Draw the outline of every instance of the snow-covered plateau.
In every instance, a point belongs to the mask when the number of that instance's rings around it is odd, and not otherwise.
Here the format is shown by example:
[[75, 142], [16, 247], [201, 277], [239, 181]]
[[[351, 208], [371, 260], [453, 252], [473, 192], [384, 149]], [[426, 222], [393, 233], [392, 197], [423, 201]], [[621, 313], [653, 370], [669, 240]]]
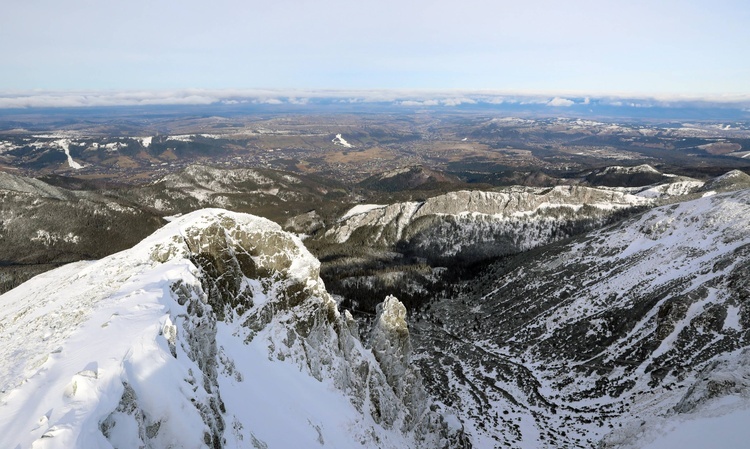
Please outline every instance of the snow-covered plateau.
[[155, 448], [426, 447], [461, 447], [463, 436], [455, 418], [446, 420], [424, 392], [419, 374], [409, 363], [411, 348], [402, 305], [393, 297], [383, 303], [370, 336], [372, 350], [364, 347], [352, 316], [340, 313], [318, 276], [319, 262], [305, 249], [300, 240], [266, 219], [209, 208], [176, 218], [133, 248], [96, 261], [74, 263], [40, 275], [0, 297], [0, 448]]

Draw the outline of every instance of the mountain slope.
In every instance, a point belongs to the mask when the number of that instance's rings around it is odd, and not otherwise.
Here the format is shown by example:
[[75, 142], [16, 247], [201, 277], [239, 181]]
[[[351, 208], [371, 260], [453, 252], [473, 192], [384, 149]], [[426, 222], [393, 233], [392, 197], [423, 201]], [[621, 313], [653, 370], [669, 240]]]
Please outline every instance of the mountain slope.
[[0, 172], [0, 293], [5, 291], [34, 275], [64, 263], [86, 259], [100, 258], [132, 246], [164, 223], [160, 218], [131, 204], [93, 192], [69, 190], [49, 185], [41, 181]]
[[475, 445], [490, 447], [642, 447], [665, 429], [684, 421], [737, 412], [750, 407], [750, 285], [747, 281], [750, 270], [750, 189], [656, 208], [613, 226], [576, 239], [501, 260], [465, 286], [462, 294], [436, 301], [415, 326], [416, 350], [431, 393], [457, 408]]
[[429, 258], [457, 257], [477, 260], [526, 250], [599, 226], [618, 211], [651, 204], [651, 200], [618, 191], [575, 186], [559, 186], [547, 189], [515, 187], [496, 192], [470, 191], [459, 191], [433, 197], [421, 202], [407, 202], [388, 205], [357, 206], [344, 215], [338, 223], [326, 231], [325, 238], [337, 243], [365, 242], [369, 247], [393, 248], [398, 245], [401, 250]]
[[747, 174], [739, 170], [733, 170], [710, 180], [701, 188], [701, 191], [720, 191], [718, 192], [750, 188], [750, 175]]
[[389, 171], [384, 173], [372, 176], [362, 181], [358, 185], [361, 187], [375, 191], [398, 192], [413, 190], [434, 190], [459, 186], [463, 184], [458, 177], [444, 173], [422, 166], [412, 166]]
[[[175, 220], [133, 248], [94, 262], [78, 262], [41, 275], [0, 297], [0, 446], [45, 448], [208, 447], [435, 447], [462, 446], [460, 429], [449, 427], [424, 394], [418, 373], [408, 364], [408, 352], [393, 353], [390, 344], [364, 349], [351, 316], [340, 315], [318, 276], [319, 265], [297, 238], [283, 232], [278, 225], [261, 218], [213, 209], [195, 212]], [[408, 335], [399, 319], [399, 303], [391, 298], [381, 310], [375, 340], [407, 348]]]
[[143, 204], [163, 214], [172, 214], [185, 213], [205, 207], [219, 207], [235, 211], [251, 213], [265, 217], [281, 223], [298, 214], [307, 212], [316, 207], [323, 207], [346, 195], [345, 189], [337, 183], [298, 174], [282, 172], [277, 170], [241, 168], [223, 169], [202, 165], [194, 164], [177, 173], [171, 173], [153, 184], [117, 190], [111, 193], [138, 204]]
[[669, 177], [663, 174], [650, 165], [644, 164], [637, 166], [610, 166], [587, 173], [583, 178], [589, 185], [596, 186], [625, 187], [634, 187], [650, 185], [669, 180]]

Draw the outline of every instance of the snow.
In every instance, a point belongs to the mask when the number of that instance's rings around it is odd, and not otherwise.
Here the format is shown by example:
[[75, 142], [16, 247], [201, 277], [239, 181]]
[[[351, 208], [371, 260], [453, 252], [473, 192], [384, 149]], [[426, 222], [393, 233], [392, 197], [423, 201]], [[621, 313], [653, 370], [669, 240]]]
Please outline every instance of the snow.
[[676, 420], [671, 422], [661, 430], [662, 434], [649, 443], [640, 447], [644, 449], [702, 449], [714, 447], [720, 447], [724, 449], [746, 449], [750, 440], [750, 408], [740, 408], [720, 416], [701, 416], [690, 419]]
[[153, 137], [144, 137], [140, 139], [142, 144], [144, 148], [148, 148], [151, 145]]
[[[121, 258], [115, 258], [104, 263], [92, 263], [82, 270], [78, 264], [48, 273], [42, 293], [31, 296], [47, 300], [27, 306], [21, 314], [16, 315], [12, 327], [18, 331], [12, 341], [4, 344], [2, 380], [3, 390], [14, 385], [19, 386], [3, 395], [0, 410], [0, 447], [55, 447], [106, 447], [101, 432], [92, 432], [116, 405], [122, 393], [122, 377], [128, 378], [132, 385], [139, 385], [139, 380], [153, 386], [150, 393], [166, 396], [177, 393], [178, 385], [170, 386], [165, 377], [163, 360], [159, 361], [158, 322], [167, 311], [160, 301], [169, 285], [162, 282], [165, 277], [179, 278], [189, 266], [187, 261], [166, 265], [152, 273], [136, 275], [126, 281], [116, 276], [124, 274], [113, 263], [122, 263], [123, 267], [134, 268]], [[46, 359], [39, 365], [27, 363], [24, 376], [8, 376], [4, 369], [19, 364], [18, 350]], [[0, 298], [4, 307], [28, 295], [30, 288], [38, 287], [38, 283], [28, 282]], [[48, 428], [36, 424], [41, 415], [58, 431], [56, 438], [44, 438]], [[46, 325], [50, 332], [37, 341], [29, 337]], [[146, 366], [139, 367], [143, 354], [151, 354]], [[133, 367], [146, 369], [134, 377]], [[200, 441], [202, 435], [194, 430], [193, 435]], [[81, 375], [88, 370], [94, 374]], [[4, 330], [4, 338], [10, 330]]]
[[730, 180], [728, 179], [745, 177], [745, 173], [739, 170], [732, 170], [716, 178], [715, 181]]
[[[374, 244], [394, 244], [402, 237], [410, 226], [422, 217], [433, 216], [447, 224], [455, 216], [462, 229], [462, 234], [451, 232], [450, 238], [456, 243], [455, 252], [461, 249], [470, 233], [491, 234], [500, 229], [508, 229], [515, 224], [524, 226], [520, 221], [550, 224], [545, 214], [552, 215], [564, 209], [576, 213], [586, 206], [597, 209], [601, 214], [629, 207], [653, 204], [653, 200], [614, 190], [581, 187], [559, 186], [552, 189], [516, 187], [497, 192], [475, 191], [456, 191], [433, 197], [423, 202], [408, 202], [385, 205], [361, 205], [351, 209], [339, 220], [336, 226], [326, 231], [326, 235], [341, 243], [347, 241], [356, 230], [365, 227], [371, 227], [372, 236], [370, 242]], [[542, 234], [549, 235], [549, 228], [540, 225]], [[537, 245], [532, 243], [527, 249]]]
[[650, 165], [646, 164], [635, 166], [614, 166], [606, 167], [602, 172], [602, 174], [624, 174], [641, 173], [662, 174], [659, 171]]
[[167, 140], [186, 142], [192, 142], [194, 138], [194, 135], [172, 135], [167, 138]]
[[345, 140], [342, 136], [342, 134], [337, 134], [335, 138], [332, 141], [334, 144], [343, 146], [347, 148], [353, 148], [353, 145], [352, 145]]
[[[747, 327], [741, 316], [743, 304], [724, 283], [727, 273], [734, 273], [748, 261], [742, 249], [748, 246], [747, 218], [750, 214], [750, 189], [660, 207], [631, 218], [620, 226], [592, 233], [540, 267], [539, 278], [565, 265], [606, 267], [588, 282], [576, 286], [574, 295], [535, 318], [532, 339], [539, 340], [561, 338], [560, 330], [569, 329], [572, 323], [587, 324], [582, 330], [592, 337], [612, 338], [611, 320], [601, 319], [616, 310], [635, 308], [638, 298], [659, 296], [658, 301], [606, 350], [576, 364], [580, 366], [627, 359], [627, 355], [639, 349], [644, 340], [659, 344], [639, 366], [621, 366], [606, 372], [606, 378], [617, 381], [630, 377], [635, 385], [628, 390], [639, 394], [628, 398], [626, 392], [619, 398], [606, 395], [566, 404], [570, 408], [608, 410], [621, 405], [623, 412], [604, 421], [607, 427], [576, 428], [588, 437], [605, 438], [600, 447], [641, 448], [652, 441], [650, 448], [715, 447], [722, 446], [725, 435], [732, 435], [726, 447], [746, 447], [747, 432], [734, 430], [742, 418], [747, 422], [748, 396], [748, 348], [729, 353], [714, 355], [705, 361], [706, 352], [691, 345], [692, 341], [707, 340], [706, 347], [733, 339]], [[541, 384], [539, 392], [549, 399], [592, 389], [601, 374], [570, 376], [576, 381], [560, 390], [556, 376], [560, 371], [549, 369], [549, 359], [534, 366], [527, 365]], [[677, 357], [681, 365], [690, 367], [683, 379], [670, 372], [661, 385], [652, 386], [647, 367], [658, 366], [659, 361]], [[665, 321], [663, 313], [675, 298], [691, 298], [677, 316]], [[682, 445], [684, 431], [696, 426], [711, 437], [696, 440], [695, 445]], [[491, 292], [481, 299], [481, 306], [468, 309], [472, 313], [490, 314], [495, 293]], [[522, 282], [527, 278], [521, 275], [501, 278], [494, 287], [501, 292], [509, 283]], [[544, 446], [534, 439], [533, 427], [523, 430], [524, 443], [531, 447]], [[705, 317], [722, 308], [726, 308], [726, 318], [709, 325]], [[547, 415], [540, 428], [559, 428], [555, 418]], [[487, 430], [467, 426], [476, 443]], [[554, 295], [566, 289], [563, 281], [545, 294]], [[726, 400], [737, 401], [733, 407], [714, 403]], [[461, 408], [461, 416], [472, 421], [471, 412]], [[659, 336], [655, 340], [655, 328], [661, 321], [669, 324], [659, 328]], [[544, 285], [548, 280], [531, 278], [531, 282]], [[500, 402], [489, 410], [510, 407]], [[466, 387], [458, 387], [466, 391], [467, 403], [472, 402]], [[538, 353], [529, 351], [525, 356], [533, 359]], [[516, 398], [524, 396], [508, 390]]]
[[13, 150], [19, 147], [8, 141], [0, 141], [0, 154], [1, 154], [5, 152]]
[[727, 316], [724, 323], [725, 328], [733, 329], [738, 331], [742, 331], [742, 327], [740, 323], [740, 311], [739, 307], [731, 305], [727, 307]]
[[363, 214], [373, 210], [380, 209], [386, 207], [385, 205], [367, 204], [362, 204], [353, 207], [341, 217], [339, 221], [344, 221], [353, 216]]
[[684, 318], [677, 322], [673, 331], [667, 337], [663, 339], [659, 347], [653, 351], [651, 357], [656, 358], [660, 356], [672, 348], [677, 340], [678, 337], [685, 327], [692, 325], [693, 319], [702, 313], [707, 305], [717, 301], [715, 290], [709, 288], [709, 294], [706, 299], [697, 301], [690, 305], [686, 313]]
[[269, 448], [280, 448], [329, 446], [342, 448], [359, 446], [359, 442], [351, 438], [352, 433], [356, 434], [358, 428], [365, 428], [356, 422], [355, 417], [360, 415], [351, 403], [335, 389], [330, 381], [319, 382], [310, 376], [301, 376], [299, 367], [291, 361], [270, 360], [267, 348], [261, 345], [248, 346], [231, 334], [237, 330], [220, 322], [216, 340], [227, 354], [244, 354], [241, 358], [234, 358], [235, 369], [242, 374], [241, 381], [231, 376], [220, 376], [220, 386], [226, 407], [234, 417], [232, 423], [236, 428], [233, 441], [228, 441], [228, 448], [249, 447], [249, 441], [257, 440], [267, 444]]
[[371, 239], [372, 242], [377, 242], [383, 234], [386, 225], [394, 224], [395, 230], [395, 238], [400, 239], [405, 228], [407, 227], [415, 213], [420, 207], [422, 203], [418, 202], [407, 202], [405, 203], [396, 203], [391, 205], [371, 208], [367, 211], [351, 215], [345, 220], [341, 220], [339, 226], [326, 231], [326, 235], [333, 236], [336, 241], [342, 243], [348, 240], [355, 231], [363, 226], [374, 226], [378, 228], [375, 235]]
[[[72, 264], [39, 276], [0, 297], [2, 332], [0, 336], [0, 382], [3, 392], [0, 398], [0, 447], [90, 447], [108, 447], [97, 426], [116, 406], [123, 392], [123, 380], [130, 384], [154, 417], [181, 417], [161, 423], [172, 430], [164, 434], [181, 435], [182, 441], [195, 441], [194, 447], [201, 447], [204, 425], [185, 391], [191, 391], [187, 384], [176, 380], [188, 378], [187, 368], [173, 358], [160, 332], [172, 309], [181, 308], [170, 296], [170, 280], [183, 279], [197, 281], [195, 267], [186, 259], [177, 258], [157, 265], [149, 257], [153, 247], [179, 229], [208, 220], [208, 216], [191, 214], [187, 219], [176, 220], [135, 248], [98, 261]], [[164, 440], [162, 447], [175, 444], [180, 442]], [[43, 415], [44, 426], [37, 423]]]
[[37, 230], [36, 236], [32, 237], [30, 241], [37, 241], [42, 243], [48, 247], [53, 245], [61, 241], [67, 243], [71, 243], [76, 244], [80, 242], [80, 237], [76, 235], [71, 232], [65, 235], [61, 235], [57, 233], [51, 232], [44, 230]]
[[69, 167], [77, 170], [85, 167], [78, 163], [73, 160], [70, 154], [69, 148], [71, 141], [67, 139], [56, 140], [55, 142], [64, 152], [66, 154]]
[[647, 198], [662, 198], [676, 196], [686, 195], [695, 191], [704, 185], [704, 182], [696, 180], [687, 179], [666, 184], [662, 184], [646, 188], [637, 193], [636, 196]]

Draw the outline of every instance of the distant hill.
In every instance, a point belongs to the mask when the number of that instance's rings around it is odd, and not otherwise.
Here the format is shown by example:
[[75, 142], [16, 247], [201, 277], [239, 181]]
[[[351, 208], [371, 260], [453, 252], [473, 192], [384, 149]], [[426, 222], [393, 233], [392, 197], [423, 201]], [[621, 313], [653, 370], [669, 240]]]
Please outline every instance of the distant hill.
[[17, 285], [32, 276], [61, 264], [86, 259], [97, 259], [132, 246], [164, 223], [158, 216], [124, 200], [105, 196], [95, 192], [70, 190], [48, 184], [40, 180], [0, 172], [0, 293]]
[[584, 175], [584, 180], [589, 184], [593, 186], [620, 187], [639, 187], [653, 184], [667, 180], [668, 177], [653, 167], [647, 164], [635, 166], [611, 166], [592, 171]]
[[388, 192], [394, 192], [408, 190], [436, 190], [454, 185], [463, 185], [463, 183], [458, 177], [451, 175], [419, 165], [401, 168], [372, 176], [359, 183], [359, 186], [367, 189]]
[[705, 183], [703, 187], [699, 190], [704, 191], [718, 191], [720, 192], [737, 190], [746, 188], [750, 188], [750, 175], [747, 174], [739, 170], [733, 170], [718, 177], [712, 179]]
[[[299, 174], [269, 169], [247, 168], [222, 169], [200, 164], [193, 164], [178, 172], [169, 174], [152, 184], [119, 189], [110, 193], [149, 208], [160, 214], [167, 215], [180, 214], [207, 207], [221, 207], [233, 211], [253, 213], [283, 224], [286, 220], [300, 214], [306, 213], [317, 207], [335, 208], [340, 199], [347, 197], [349, 191], [337, 182]], [[322, 215], [326, 215], [325, 211], [321, 211]]]

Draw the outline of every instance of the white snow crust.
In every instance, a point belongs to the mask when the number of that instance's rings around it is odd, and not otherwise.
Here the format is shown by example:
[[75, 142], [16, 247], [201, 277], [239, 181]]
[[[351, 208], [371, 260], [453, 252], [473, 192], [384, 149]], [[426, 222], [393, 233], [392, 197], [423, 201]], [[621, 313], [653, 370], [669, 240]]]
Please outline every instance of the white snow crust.
[[718, 443], [722, 449], [746, 449], [750, 440], [750, 408], [739, 408], [725, 414], [717, 416], [701, 416], [690, 419], [675, 420], [664, 425], [659, 434], [654, 440], [642, 447], [642, 449], [702, 449], [716, 447]]
[[380, 209], [386, 207], [385, 205], [367, 204], [362, 204], [353, 207], [342, 216], [339, 221], [344, 221], [353, 216], [363, 214], [376, 209]]

